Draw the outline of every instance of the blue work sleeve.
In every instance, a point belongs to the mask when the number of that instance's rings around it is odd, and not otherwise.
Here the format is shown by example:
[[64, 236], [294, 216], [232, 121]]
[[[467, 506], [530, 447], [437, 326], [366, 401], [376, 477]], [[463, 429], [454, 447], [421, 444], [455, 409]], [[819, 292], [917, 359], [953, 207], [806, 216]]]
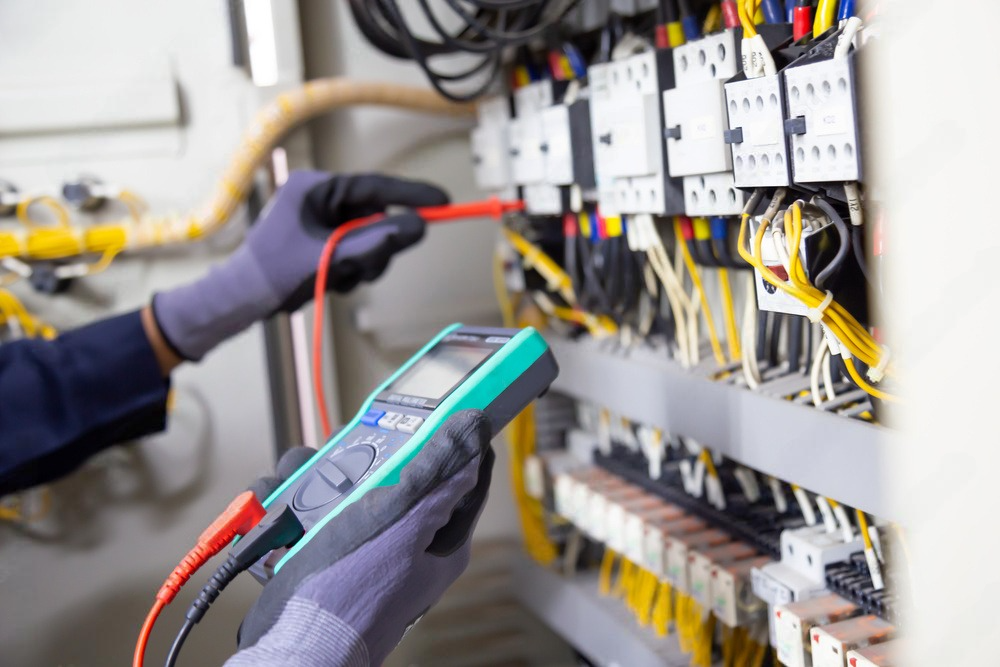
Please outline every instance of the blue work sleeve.
[[164, 378], [142, 325], [140, 313], [136, 311], [101, 321], [66, 333], [54, 340], [19, 340], [0, 345], [0, 496], [63, 476], [76, 468], [92, 455], [109, 446], [162, 430], [165, 426], [169, 381]]

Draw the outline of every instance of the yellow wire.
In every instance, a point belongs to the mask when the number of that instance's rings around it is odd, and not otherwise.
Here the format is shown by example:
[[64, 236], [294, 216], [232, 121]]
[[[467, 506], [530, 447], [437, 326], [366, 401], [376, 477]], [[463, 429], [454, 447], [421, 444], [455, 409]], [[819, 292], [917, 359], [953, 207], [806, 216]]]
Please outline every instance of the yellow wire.
[[612, 549], [605, 547], [599, 571], [599, 592], [603, 595], [610, 595], [611, 593], [613, 571], [617, 555]]
[[679, 220], [675, 217], [674, 222], [675, 235], [683, 256], [684, 262], [690, 274], [701, 304], [709, 335], [712, 350], [718, 365], [724, 366], [726, 361], [715, 327], [713, 318], [697, 267], [691, 255], [684, 238]]
[[813, 32], [814, 37], [818, 37], [828, 30], [834, 23], [838, 0], [819, 0], [814, 21]]
[[719, 30], [722, 26], [721, 17], [721, 6], [718, 4], [713, 4], [709, 9], [704, 20], [702, 32], [706, 35]]
[[741, 350], [731, 285], [728, 270], [724, 268], [720, 268], [718, 272], [722, 295], [724, 310], [727, 346], [729, 351], [730, 360], [735, 363], [741, 359]]
[[[811, 308], [816, 308], [825, 301], [826, 295], [807, 282], [798, 260], [798, 244], [801, 237], [801, 225], [796, 225], [796, 218], [801, 224], [801, 212], [797, 204], [790, 207], [794, 212], [790, 221], [785, 217], [791, 226], [787, 237], [790, 259], [789, 282], [778, 278], [760, 259], [764, 233], [770, 224], [769, 220], [762, 218], [755, 235], [752, 250], [747, 250], [747, 231], [749, 215], [743, 213], [738, 243], [739, 255], [757, 269], [766, 281], [804, 303]], [[872, 337], [842, 305], [834, 299], [822, 313], [822, 320], [853, 354], [870, 366], [877, 366], [881, 350]]]
[[654, 630], [658, 636], [663, 637], [667, 635], [669, 631], [669, 624], [673, 619], [673, 598], [671, 585], [667, 582], [658, 582], [655, 600], [652, 613], [652, 623]]
[[889, 394], [876, 388], [865, 381], [855, 367], [853, 359], [844, 359], [844, 365], [853, 381], [863, 390], [870, 395], [876, 398], [889, 402], [897, 403], [901, 401], [897, 396]]
[[46, 227], [35, 220], [29, 214], [29, 208], [36, 203], [44, 206], [54, 213], [59, 227], [65, 229], [69, 229], [70, 223], [70, 216], [69, 212], [64, 205], [52, 197], [47, 195], [41, 195], [41, 196], [29, 197], [19, 202], [16, 208], [16, 215], [19, 221], [30, 229], [36, 229]]
[[702, 449], [699, 455], [699, 457], [704, 463], [707, 473], [713, 477], [718, 479], [718, 473], [711, 455], [708, 449]]
[[754, 5], [753, 0], [745, 0], [747, 1], [737, 0], [737, 8], [740, 21], [743, 28], [745, 38], [751, 38], [758, 34], [752, 18], [756, 15], [756, 5]]
[[559, 293], [568, 304], [576, 306], [576, 299], [570, 278], [557, 263], [540, 249], [518, 233], [504, 227], [503, 232], [506, 238], [522, 257], [526, 268], [535, 270], [547, 280], [551, 290]]
[[503, 255], [498, 250], [494, 252], [493, 271], [493, 282], [497, 300], [501, 313], [503, 323], [505, 327], [513, 327], [515, 322], [514, 309], [510, 296], [505, 283]]
[[873, 545], [869, 531], [869, 525], [865, 514], [861, 509], [856, 509], [855, 511], [857, 518], [865, 549], [873, 549]]
[[25, 337], [30, 338], [41, 337], [47, 339], [56, 338], [57, 332], [55, 328], [32, 315], [14, 295], [6, 290], [0, 290], [0, 323], [9, 323], [9, 320], [15, 320], [23, 331]]

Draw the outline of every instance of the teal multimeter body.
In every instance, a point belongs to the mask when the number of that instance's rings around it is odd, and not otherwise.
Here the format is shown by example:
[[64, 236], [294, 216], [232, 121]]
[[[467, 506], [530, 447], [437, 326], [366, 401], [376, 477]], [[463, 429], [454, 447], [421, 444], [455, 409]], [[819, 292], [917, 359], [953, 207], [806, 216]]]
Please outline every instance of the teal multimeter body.
[[307, 532], [293, 547], [275, 551], [250, 568], [253, 575], [263, 583], [271, 577], [334, 517], [373, 488], [397, 484], [401, 472], [450, 416], [466, 408], [485, 411], [495, 435], [541, 393], [545, 392], [558, 373], [558, 367], [544, 339], [534, 328], [514, 329], [467, 327], [457, 324], [446, 328], [370, 395], [352, 421], [291, 476], [263, 504], [268, 508], [284, 504], [291, 508]]

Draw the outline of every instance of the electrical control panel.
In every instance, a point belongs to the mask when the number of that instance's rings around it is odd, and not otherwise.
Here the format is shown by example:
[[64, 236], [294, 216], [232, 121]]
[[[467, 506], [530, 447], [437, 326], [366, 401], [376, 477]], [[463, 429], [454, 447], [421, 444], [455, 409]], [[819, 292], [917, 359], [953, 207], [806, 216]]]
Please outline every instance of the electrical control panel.
[[[696, 664], [708, 664], [719, 651], [732, 664], [752, 664], [774, 646], [783, 665], [823, 665], [857, 648], [848, 642], [816, 650], [809, 631], [867, 615], [893, 627], [898, 623], [898, 572], [887, 582], [881, 571], [893, 569], [877, 542], [889, 533], [866, 467], [847, 465], [877, 448], [847, 450], [875, 433], [840, 437], [836, 423], [880, 423], [894, 395], [877, 387], [893, 371], [873, 295], [880, 294], [880, 205], [860, 169], [862, 125], [857, 98], [857, 64], [869, 36], [846, 4], [840, 21], [797, 7], [798, 23], [785, 25], [768, 6], [763, 18], [668, 4], [658, 14], [626, 1], [610, 4], [608, 28], [579, 38], [563, 35], [535, 51], [515, 55], [512, 94], [538, 86], [539, 68], [560, 86], [534, 120], [515, 130], [521, 141], [541, 141], [528, 166], [514, 171], [528, 214], [511, 225], [533, 246], [520, 251], [527, 290], [520, 293], [548, 316], [568, 358], [571, 377], [558, 388], [576, 404], [575, 422], [567, 434], [567, 453], [580, 462], [580, 471], [560, 470], [553, 483], [551, 509], [594, 546], [599, 595], [620, 598], [641, 624], [665, 634], [672, 623]], [[729, 428], [723, 414], [737, 412], [748, 428]], [[711, 616], [728, 629], [706, 641]], [[810, 433], [804, 444], [784, 442], [788, 433]], [[751, 650], [743, 654], [734, 638], [746, 634]], [[837, 418], [832, 423], [811, 423], [814, 414]]]

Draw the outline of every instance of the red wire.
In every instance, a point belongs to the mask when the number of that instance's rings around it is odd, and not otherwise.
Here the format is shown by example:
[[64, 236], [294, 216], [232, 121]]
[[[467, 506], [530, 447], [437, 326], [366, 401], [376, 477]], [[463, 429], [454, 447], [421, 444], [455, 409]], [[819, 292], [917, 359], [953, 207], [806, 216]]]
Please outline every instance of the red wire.
[[[325, 295], [330, 263], [338, 243], [349, 233], [383, 218], [383, 214], [379, 213], [346, 222], [336, 227], [325, 243], [318, 263], [314, 291], [313, 350], [313, 365], [312, 370], [314, 391], [318, 411], [325, 439], [332, 435], [332, 427], [328, 411], [323, 381], [322, 364]], [[496, 197], [485, 200], [427, 207], [421, 207], [416, 210], [427, 223], [431, 223], [470, 217], [488, 217], [499, 220], [507, 212], [523, 210], [525, 204], [519, 200], [503, 201]]]
[[160, 613], [165, 608], [165, 602], [157, 598], [154, 603], [147, 616], [140, 632], [135, 649], [133, 660], [133, 667], [142, 667], [144, 659], [145, 652], [152, 629]]
[[244, 535], [257, 525], [267, 513], [252, 491], [245, 491], [235, 498], [226, 508], [199, 537], [196, 546], [189, 551], [162, 584], [140, 631], [133, 656], [133, 667], [142, 667], [145, 652], [153, 626], [164, 607], [172, 601], [182, 587], [198, 569], [219, 552], [237, 535]]
[[326, 241], [319, 260], [314, 290], [313, 353], [313, 380], [316, 402], [323, 431], [324, 438], [328, 438], [333, 432], [326, 402], [322, 371], [322, 361], [325, 295], [330, 263], [337, 245], [342, 238], [350, 232], [374, 222], [384, 216], [377, 214], [349, 221], [337, 227]]

